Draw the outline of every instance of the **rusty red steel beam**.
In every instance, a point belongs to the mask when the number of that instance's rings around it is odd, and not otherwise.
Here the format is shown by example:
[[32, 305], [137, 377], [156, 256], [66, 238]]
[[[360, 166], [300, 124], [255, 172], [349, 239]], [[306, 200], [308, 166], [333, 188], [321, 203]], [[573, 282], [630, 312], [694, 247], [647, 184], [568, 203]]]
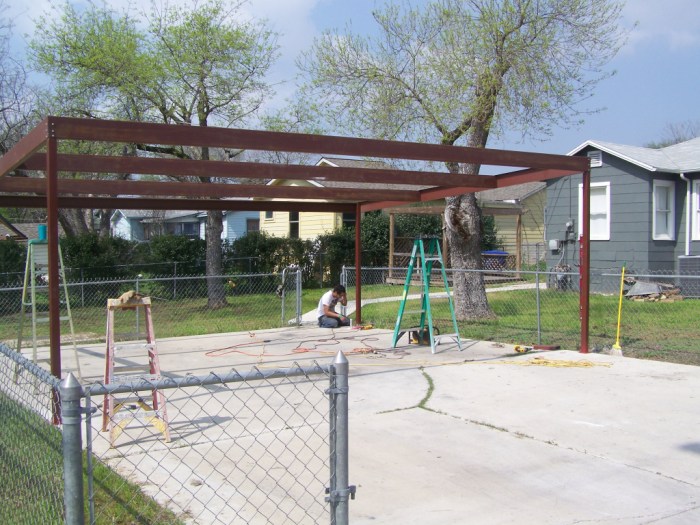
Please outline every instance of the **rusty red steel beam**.
[[[396, 184], [430, 186], [473, 186], [483, 189], [494, 187], [487, 177], [476, 175], [451, 174], [444, 172], [425, 172], [421, 171], [321, 166], [289, 165], [216, 161], [205, 161], [165, 158], [77, 155], [64, 154], [58, 156], [59, 170], [67, 172], [104, 173], [127, 173], [149, 175], [168, 175], [174, 177], [207, 177], [303, 180], [316, 181], [322, 183], [329, 180], [347, 182]], [[22, 167], [29, 170], [43, 170], [45, 160], [42, 154], [37, 154], [25, 162]]]
[[412, 160], [467, 163], [500, 166], [569, 169], [581, 171], [585, 169], [583, 157], [503, 150], [346, 137], [210, 127], [185, 126], [139, 122], [115, 121], [61, 117], [46, 117], [59, 139], [171, 145], [204, 146], [256, 150], [348, 155], [364, 157], [393, 158]]
[[[0, 159], [0, 178], [15, 169], [28, 159], [39, 149], [46, 144], [49, 135], [48, 122], [44, 120], [23, 137], [6, 153]], [[45, 153], [42, 166], [42, 170], [46, 169]]]
[[[356, 209], [356, 203], [338, 202], [280, 201], [275, 200], [263, 201], [161, 198], [95, 197], [73, 197], [59, 196], [58, 203], [59, 208], [100, 209], [134, 209], [157, 210], [213, 210], [236, 211], [281, 211], [354, 213]], [[0, 195], [0, 207], [46, 208], [46, 198], [42, 196]]]
[[[376, 197], [377, 190], [357, 188], [328, 188], [293, 186], [279, 186], [175, 182], [95, 180], [58, 179], [58, 195], [92, 194], [117, 196], [122, 195], [161, 196], [180, 196], [194, 198], [210, 197], [215, 194], [217, 198], [275, 198], [329, 200], [353, 202], [370, 200]], [[45, 193], [46, 189], [45, 178], [5, 177], [0, 180], [0, 191], [20, 193]], [[399, 201], [414, 202], [421, 199], [417, 190], [382, 190], [382, 195]]]
[[[550, 179], [564, 177], [581, 173], [581, 171], [560, 169], [529, 169], [506, 173], [495, 176], [497, 188], [506, 187], [531, 182], [545, 181]], [[589, 162], [589, 158], [584, 158], [585, 162]]]

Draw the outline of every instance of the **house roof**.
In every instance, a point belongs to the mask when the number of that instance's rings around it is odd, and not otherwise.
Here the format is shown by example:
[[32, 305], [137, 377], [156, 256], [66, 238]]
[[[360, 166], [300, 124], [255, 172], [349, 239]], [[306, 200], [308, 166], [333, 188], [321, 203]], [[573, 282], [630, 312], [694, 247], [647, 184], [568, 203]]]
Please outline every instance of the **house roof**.
[[122, 209], [116, 210], [127, 218], [134, 219], [144, 219], [153, 218], [157, 214], [157, 218], [166, 220], [171, 219], [193, 215], [197, 215], [201, 211], [189, 210], [166, 210], [159, 212], [155, 212], [154, 210], [137, 210]]
[[700, 171], [700, 137], [662, 148], [652, 148], [624, 145], [600, 141], [588, 140], [571, 151], [568, 155], [575, 155], [589, 147], [598, 149], [626, 161], [639, 166], [649, 171], [656, 171], [674, 173], [684, 173]]
[[[25, 232], [24, 232], [19, 229], [8, 220], [0, 214], [0, 240], [8, 239], [21, 240], [27, 240], [28, 238]], [[33, 231], [37, 231], [36, 229]]]
[[542, 182], [529, 182], [518, 185], [481, 191], [476, 193], [477, 197], [483, 202], [519, 202], [546, 188], [546, 183]]

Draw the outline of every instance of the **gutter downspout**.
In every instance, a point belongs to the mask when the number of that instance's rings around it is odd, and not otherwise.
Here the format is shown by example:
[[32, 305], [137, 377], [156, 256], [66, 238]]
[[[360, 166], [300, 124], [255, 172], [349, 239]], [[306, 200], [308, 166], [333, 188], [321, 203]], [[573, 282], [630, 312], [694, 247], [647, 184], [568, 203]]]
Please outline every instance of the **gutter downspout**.
[[691, 181], [681, 171], [680, 178], [686, 182], [687, 191], [686, 194], [686, 228], [685, 251], [685, 255], [689, 257], [691, 250], [690, 248], [691, 244], [691, 227], [692, 223], [691, 219], [692, 209], [692, 198]]

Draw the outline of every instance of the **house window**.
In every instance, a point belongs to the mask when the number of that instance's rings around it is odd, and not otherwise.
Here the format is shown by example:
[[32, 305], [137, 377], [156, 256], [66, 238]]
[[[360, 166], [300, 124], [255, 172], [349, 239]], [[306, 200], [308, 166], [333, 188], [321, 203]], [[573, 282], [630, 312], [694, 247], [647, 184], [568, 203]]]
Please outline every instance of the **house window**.
[[700, 180], [693, 180], [692, 210], [692, 240], [700, 240]]
[[259, 219], [248, 218], [247, 220], [246, 218], [246, 233], [254, 231], [259, 231], [260, 227], [260, 223]]
[[345, 229], [354, 228], [356, 220], [355, 219], [355, 213], [343, 213], [342, 216], [342, 228]]
[[299, 212], [289, 212], [289, 238], [299, 238]]
[[589, 159], [591, 168], [600, 167], [602, 166], [602, 152], [599, 150], [595, 150], [593, 151], [588, 151], [587, 155]]
[[[610, 240], [610, 182], [602, 182], [600, 183], [591, 183], [590, 194], [590, 240]], [[578, 210], [578, 215], [579, 235], [582, 235], [583, 217], [582, 213], [583, 201], [583, 185], [579, 183]]]
[[265, 220], [272, 220], [273, 218], [273, 211], [265, 211], [265, 217], [264, 215]]
[[675, 185], [673, 181], [654, 180], [653, 185], [653, 226], [652, 228], [654, 240], [675, 240], [675, 233], [674, 229], [675, 219]]

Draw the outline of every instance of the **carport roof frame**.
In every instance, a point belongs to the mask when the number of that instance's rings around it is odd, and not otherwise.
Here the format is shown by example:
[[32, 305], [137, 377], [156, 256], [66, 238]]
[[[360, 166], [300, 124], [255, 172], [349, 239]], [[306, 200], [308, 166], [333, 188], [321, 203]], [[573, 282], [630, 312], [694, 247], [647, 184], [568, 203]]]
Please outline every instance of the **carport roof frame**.
[[[307, 134], [48, 116], [0, 159], [0, 206], [46, 208], [49, 244], [49, 270], [50, 288], [52, 372], [60, 377], [60, 358], [54, 371], [54, 348], [58, 348], [60, 333], [58, 325], [58, 208], [87, 208], [316, 211], [355, 212], [359, 220], [363, 212], [414, 203], [426, 202], [466, 193], [579, 174], [584, 174], [584, 187], [590, 184], [589, 160], [585, 157], [444, 145]], [[112, 142], [119, 143], [240, 149], [450, 163], [463, 163], [512, 168], [517, 170], [495, 175], [468, 175], [429, 171], [293, 165], [159, 158], [58, 154], [60, 141]], [[173, 177], [281, 179], [362, 183], [399, 184], [410, 189], [379, 189], [277, 186], [210, 183], [196, 184], [186, 182], [120, 181], [102, 179], [78, 180], [59, 178], [59, 172], [128, 173], [163, 175]], [[17, 169], [44, 171], [45, 178], [14, 177], [9, 174]], [[584, 191], [584, 217], [588, 216], [588, 191]], [[584, 224], [585, 253], [588, 246], [588, 227]], [[359, 231], [357, 227], [355, 244], [359, 247]], [[587, 326], [586, 342], [581, 351], [587, 351]]]

